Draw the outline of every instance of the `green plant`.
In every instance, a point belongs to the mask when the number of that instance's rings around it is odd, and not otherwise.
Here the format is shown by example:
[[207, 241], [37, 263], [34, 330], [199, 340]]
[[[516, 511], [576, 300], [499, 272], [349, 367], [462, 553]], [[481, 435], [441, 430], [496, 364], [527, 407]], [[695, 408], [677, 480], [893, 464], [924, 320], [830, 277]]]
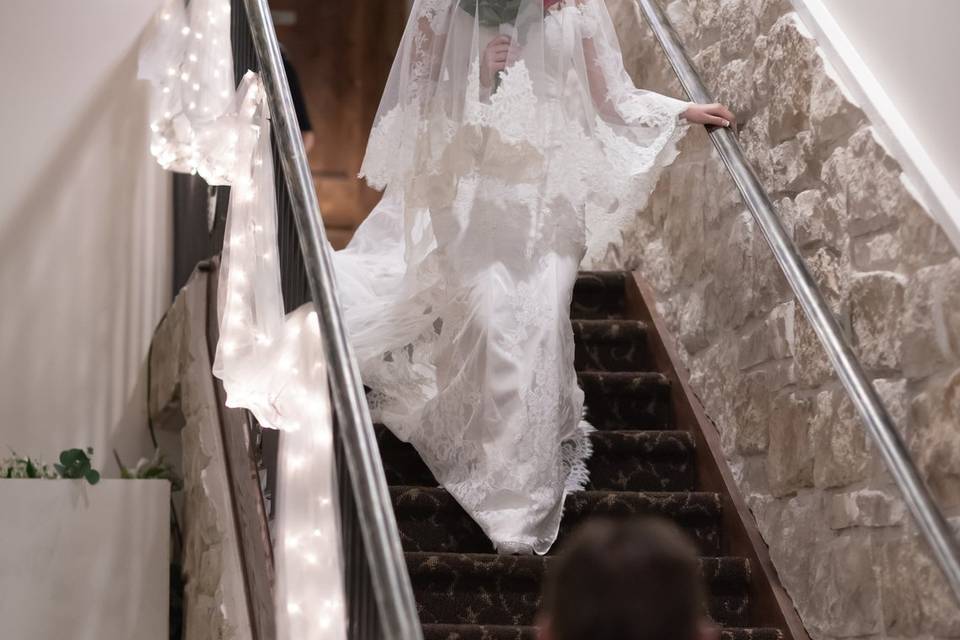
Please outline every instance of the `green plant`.
[[182, 487], [182, 481], [171, 464], [166, 462], [160, 450], [156, 449], [151, 459], [141, 458], [133, 469], [127, 468], [122, 462], [117, 452], [114, 450], [114, 457], [120, 469], [121, 477], [127, 479], [165, 479], [171, 482], [172, 490], [179, 491]]
[[2, 461], [0, 465], [0, 478], [13, 479], [21, 478], [38, 479], [85, 479], [89, 484], [94, 485], [100, 481], [100, 473], [92, 467], [91, 457], [94, 449], [88, 447], [86, 450], [74, 448], [62, 451], [58, 457], [59, 462], [53, 465], [53, 468], [37, 459], [26, 456], [20, 456], [13, 452], [11, 457]]
[[49, 466], [38, 460], [27, 457], [18, 456], [15, 452], [11, 452], [11, 457], [4, 460], [0, 464], [0, 477], [7, 479], [52, 479], [58, 477], [55, 471], [51, 470]]
[[96, 485], [100, 479], [100, 473], [92, 467], [91, 457], [93, 454], [93, 449], [89, 447], [85, 450], [76, 448], [64, 450], [59, 457], [59, 463], [53, 465], [60, 477], [67, 479], [85, 479], [92, 485]]

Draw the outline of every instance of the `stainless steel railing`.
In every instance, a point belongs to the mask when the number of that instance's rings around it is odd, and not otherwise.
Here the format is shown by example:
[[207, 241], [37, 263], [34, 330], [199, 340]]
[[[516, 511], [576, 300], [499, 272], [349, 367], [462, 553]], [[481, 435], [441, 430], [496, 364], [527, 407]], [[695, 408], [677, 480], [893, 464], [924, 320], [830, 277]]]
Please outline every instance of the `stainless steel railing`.
[[[777, 214], [769, 196], [748, 162], [733, 132], [723, 128], [709, 128], [709, 136], [767, 241], [784, 275], [828, 355], [835, 370], [900, 489], [918, 527], [925, 538], [956, 597], [960, 602], [960, 550], [948, 524], [934, 502], [889, 414], [865, 373]], [[675, 32], [655, 0], [634, 0], [662, 47], [682, 86], [692, 100], [699, 103], [715, 102], [688, 57]]]
[[[296, 117], [267, 0], [243, 0], [243, 8], [234, 0], [234, 10], [246, 10], [246, 19], [269, 104], [275, 147], [285, 178], [286, 193], [277, 196], [287, 198], [294, 220], [310, 296], [317, 310], [337, 424], [338, 446], [348, 467], [351, 491], [341, 486], [341, 495], [351, 498], [348, 511], [353, 521], [344, 523], [345, 534], [359, 530], [365, 552], [369, 584], [376, 602], [366, 603], [350, 601], [366, 597], [364, 589], [347, 584], [348, 609], [367, 617], [375, 607], [380, 630], [357, 634], [357, 627], [364, 624], [351, 615], [351, 637], [388, 637], [399, 640], [422, 640], [422, 633], [373, 427], [366, 402], [364, 389], [341, 315], [334, 277], [330, 246], [325, 236], [319, 205]], [[357, 548], [344, 548], [349, 563]]]

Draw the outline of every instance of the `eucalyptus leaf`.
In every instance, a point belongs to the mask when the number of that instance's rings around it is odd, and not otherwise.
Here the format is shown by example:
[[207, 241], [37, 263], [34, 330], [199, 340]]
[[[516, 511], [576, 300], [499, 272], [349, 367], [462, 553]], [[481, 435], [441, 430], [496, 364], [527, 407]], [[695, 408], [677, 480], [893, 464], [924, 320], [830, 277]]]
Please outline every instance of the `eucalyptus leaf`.
[[519, 11], [521, 0], [460, 0], [460, 8], [470, 15], [477, 17], [480, 24], [487, 27], [497, 27], [503, 24], [514, 24]]

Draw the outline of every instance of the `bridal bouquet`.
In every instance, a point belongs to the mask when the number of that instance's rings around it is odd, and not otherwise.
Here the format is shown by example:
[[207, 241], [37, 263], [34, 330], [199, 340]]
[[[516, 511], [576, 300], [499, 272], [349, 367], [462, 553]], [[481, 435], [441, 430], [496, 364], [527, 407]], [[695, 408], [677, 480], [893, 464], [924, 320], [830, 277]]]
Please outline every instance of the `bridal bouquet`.
[[[515, 20], [522, 0], [459, 0], [460, 7], [469, 14], [477, 17], [481, 25], [489, 27], [496, 27], [503, 24], [512, 24]], [[562, 0], [542, 0], [545, 10], [558, 3]]]

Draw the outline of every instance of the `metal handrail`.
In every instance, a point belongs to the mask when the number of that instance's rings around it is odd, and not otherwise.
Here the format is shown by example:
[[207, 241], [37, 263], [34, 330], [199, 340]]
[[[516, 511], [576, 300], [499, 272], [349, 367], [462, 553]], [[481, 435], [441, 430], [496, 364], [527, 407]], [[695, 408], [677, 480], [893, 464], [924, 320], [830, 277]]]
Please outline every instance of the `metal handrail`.
[[422, 640], [422, 633], [378, 448], [357, 364], [345, 330], [334, 280], [331, 251], [322, 223], [320, 209], [296, 116], [267, 0], [244, 0], [250, 30], [261, 67], [261, 77], [269, 104], [271, 121], [285, 176], [311, 294], [318, 315], [324, 352], [327, 361], [331, 392], [347, 463], [382, 629], [398, 640]]
[[[960, 602], [960, 549], [946, 520], [935, 504], [889, 414], [867, 376], [779, 218], [769, 196], [745, 156], [733, 132], [729, 129], [708, 127], [709, 135], [756, 222], [761, 229], [782, 271], [817, 335], [842, 383], [876, 444], [902, 493], [916, 523], [928, 543], [956, 598]], [[664, 51], [683, 88], [692, 100], [699, 103], [714, 103], [713, 99], [688, 57], [676, 34], [655, 0], [635, 0]]]

